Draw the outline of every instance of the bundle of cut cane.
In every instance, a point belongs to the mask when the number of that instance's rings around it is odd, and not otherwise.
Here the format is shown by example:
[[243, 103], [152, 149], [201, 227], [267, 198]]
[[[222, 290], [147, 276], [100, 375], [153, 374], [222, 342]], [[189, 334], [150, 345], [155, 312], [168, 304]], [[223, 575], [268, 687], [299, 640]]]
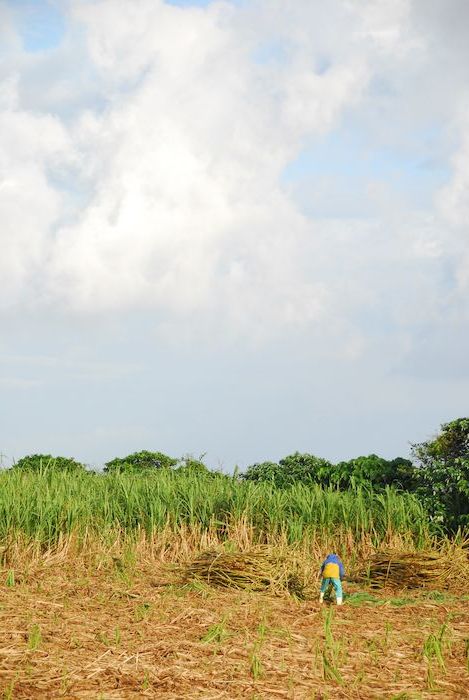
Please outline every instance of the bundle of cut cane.
[[199, 580], [211, 585], [257, 591], [270, 590], [274, 592], [283, 592], [287, 591], [299, 597], [304, 597], [306, 586], [297, 566], [283, 556], [274, 554], [269, 548], [259, 548], [250, 552], [234, 553], [215, 551], [211, 550], [203, 553], [186, 567], [184, 574], [185, 580]]
[[468, 553], [466, 547], [453, 547], [431, 552], [416, 552], [406, 553], [386, 551], [375, 554], [371, 559], [367, 573], [372, 587], [417, 588], [423, 587], [427, 588], [440, 589], [457, 587], [459, 582], [467, 578], [469, 571]]

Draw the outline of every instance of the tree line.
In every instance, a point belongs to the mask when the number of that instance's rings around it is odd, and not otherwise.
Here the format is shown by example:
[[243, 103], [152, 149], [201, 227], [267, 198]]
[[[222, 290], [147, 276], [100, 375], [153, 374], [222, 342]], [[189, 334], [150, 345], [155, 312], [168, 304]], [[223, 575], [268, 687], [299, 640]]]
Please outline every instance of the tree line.
[[[415, 493], [423, 504], [432, 523], [437, 527], [448, 532], [469, 528], [469, 418], [460, 418], [441, 425], [438, 435], [429, 440], [411, 446], [411, 460], [400, 457], [390, 460], [373, 454], [335, 463], [309, 453], [295, 453], [275, 462], [268, 461], [252, 464], [244, 472], [224, 477], [261, 482], [269, 482], [276, 488], [285, 489], [299, 483], [343, 490], [359, 488], [368, 488], [378, 491], [390, 487], [400, 491]], [[115, 458], [105, 464], [104, 472], [116, 472], [151, 473], [162, 469], [191, 474], [201, 478], [210, 478], [221, 474], [210, 471], [203, 461], [203, 455], [199, 459], [189, 456], [178, 459], [160, 452], [140, 451], [121, 458]], [[25, 456], [12, 466], [13, 470], [41, 471], [52, 469], [62, 471], [84, 470], [86, 466], [72, 458], [37, 455]]]

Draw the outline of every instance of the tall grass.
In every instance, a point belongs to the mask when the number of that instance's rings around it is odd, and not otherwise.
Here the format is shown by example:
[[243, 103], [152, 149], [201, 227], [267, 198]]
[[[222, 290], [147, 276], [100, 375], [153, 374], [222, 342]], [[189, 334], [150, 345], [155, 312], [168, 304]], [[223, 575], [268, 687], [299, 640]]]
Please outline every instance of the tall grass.
[[229, 538], [231, 532], [241, 523], [249, 531], [252, 542], [268, 542], [281, 537], [288, 544], [341, 531], [356, 539], [367, 537], [376, 545], [393, 535], [409, 537], [418, 547], [428, 540], [427, 518], [421, 505], [412, 495], [398, 493], [391, 489], [378, 493], [362, 489], [343, 491], [312, 486], [297, 485], [281, 490], [269, 484], [243, 481], [222, 475], [201, 476], [163, 470], [145, 475], [131, 474], [59, 473], [51, 470], [39, 473], [12, 470], [0, 472], [0, 540], [4, 541], [19, 534], [48, 546], [54, 545], [63, 535], [74, 534], [82, 537], [85, 533], [105, 537], [120, 533], [131, 536], [142, 532], [150, 536], [164, 529], [177, 532], [185, 528], [216, 532], [220, 539]]

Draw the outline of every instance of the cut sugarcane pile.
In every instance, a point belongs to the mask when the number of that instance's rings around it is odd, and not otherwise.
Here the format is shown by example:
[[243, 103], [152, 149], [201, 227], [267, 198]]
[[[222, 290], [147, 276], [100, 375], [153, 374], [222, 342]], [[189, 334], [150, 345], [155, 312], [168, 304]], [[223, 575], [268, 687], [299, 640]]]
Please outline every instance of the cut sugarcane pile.
[[231, 553], [216, 551], [208, 551], [203, 553], [187, 566], [184, 573], [185, 580], [196, 580], [204, 582], [210, 585], [256, 591], [264, 591], [269, 590], [277, 593], [288, 592], [299, 597], [306, 597], [306, 586], [304, 577], [295, 563], [283, 556], [277, 555], [267, 548], [241, 553]]
[[417, 588], [447, 589], [453, 587], [457, 587], [458, 581], [466, 580], [469, 573], [469, 563], [467, 547], [461, 546], [434, 552], [413, 552], [409, 553], [391, 552], [380, 552], [372, 556], [369, 566], [368, 573], [369, 580], [372, 587]]

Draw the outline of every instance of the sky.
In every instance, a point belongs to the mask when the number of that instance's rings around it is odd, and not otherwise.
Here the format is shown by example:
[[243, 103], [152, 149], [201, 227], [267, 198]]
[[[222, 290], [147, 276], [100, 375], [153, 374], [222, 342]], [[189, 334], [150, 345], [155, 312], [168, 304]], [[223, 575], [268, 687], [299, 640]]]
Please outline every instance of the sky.
[[464, 0], [204, 0], [0, 0], [0, 450], [3, 467], [32, 452], [71, 456], [97, 469], [114, 457], [145, 449], [177, 456], [204, 454], [207, 465], [227, 471], [265, 460], [277, 460], [298, 450], [336, 461], [374, 452], [389, 458], [409, 455], [411, 445], [434, 436], [442, 423], [469, 413], [469, 4]]

